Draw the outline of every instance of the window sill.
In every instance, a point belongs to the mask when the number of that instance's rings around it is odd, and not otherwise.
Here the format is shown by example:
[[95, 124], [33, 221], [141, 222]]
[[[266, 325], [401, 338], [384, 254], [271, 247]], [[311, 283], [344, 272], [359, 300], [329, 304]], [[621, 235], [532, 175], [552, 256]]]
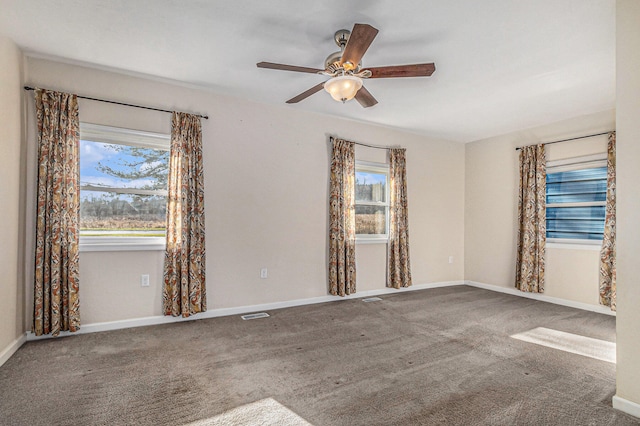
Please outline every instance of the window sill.
[[557, 239], [555, 240], [547, 240], [546, 247], [553, 249], [564, 249], [579, 250], [600, 251], [602, 245], [602, 241], [598, 240], [569, 240]]
[[384, 237], [386, 238], [356, 238], [356, 244], [387, 244], [388, 242], [388, 238]]
[[154, 237], [80, 237], [79, 252], [96, 252], [119, 251], [161, 251], [165, 250], [165, 237], [158, 238]]

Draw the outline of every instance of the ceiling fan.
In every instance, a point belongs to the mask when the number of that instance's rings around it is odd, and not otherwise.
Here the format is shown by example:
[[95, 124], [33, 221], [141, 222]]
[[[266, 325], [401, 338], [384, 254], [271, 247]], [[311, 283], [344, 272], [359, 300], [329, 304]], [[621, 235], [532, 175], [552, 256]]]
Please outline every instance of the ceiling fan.
[[378, 103], [371, 93], [364, 87], [362, 79], [373, 78], [425, 77], [432, 75], [435, 70], [435, 63], [430, 63], [362, 68], [361, 59], [378, 33], [377, 29], [367, 24], [355, 24], [352, 31], [343, 29], [335, 32], [334, 39], [340, 50], [329, 55], [325, 61], [325, 69], [320, 69], [266, 62], [257, 62], [257, 67], [262, 68], [319, 74], [331, 77], [328, 81], [320, 83], [313, 87], [286, 101], [286, 103], [297, 103], [324, 88], [337, 101], [345, 102], [354, 98], [365, 108], [370, 107]]

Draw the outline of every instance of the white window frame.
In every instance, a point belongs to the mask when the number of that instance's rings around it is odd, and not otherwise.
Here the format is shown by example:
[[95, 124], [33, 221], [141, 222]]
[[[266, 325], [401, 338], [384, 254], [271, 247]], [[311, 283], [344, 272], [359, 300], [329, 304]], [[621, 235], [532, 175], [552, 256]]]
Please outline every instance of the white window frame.
[[[600, 153], [591, 155], [581, 156], [551, 161], [547, 162], [546, 172], [549, 173], [563, 172], [590, 168], [607, 167], [607, 153]], [[599, 250], [602, 244], [602, 240], [576, 239], [547, 238], [547, 246], [551, 248], [580, 249], [595, 250]], [[561, 207], [582, 207], [605, 206], [607, 201], [595, 202], [559, 203], [550, 203], [546, 204], [546, 208]]]
[[390, 196], [389, 190], [390, 176], [389, 164], [383, 163], [360, 161], [357, 160], [355, 166], [355, 172], [367, 172], [379, 174], [384, 174], [386, 178], [385, 191], [385, 202], [359, 202], [354, 199], [354, 209], [356, 205], [377, 206], [385, 206], [385, 224], [386, 234], [356, 234], [356, 244], [384, 244], [388, 243], [389, 237], [389, 218]]
[[[80, 122], [80, 139], [89, 141], [165, 150], [170, 150], [170, 135], [165, 134]], [[164, 250], [166, 242], [165, 237], [91, 237], [80, 235], [79, 250], [83, 252], [106, 251], [141, 251]], [[151, 195], [167, 195], [167, 190], [141, 190], [135, 189], [98, 187], [91, 185], [82, 185], [79, 189], [98, 191], [122, 193], [131, 193]]]

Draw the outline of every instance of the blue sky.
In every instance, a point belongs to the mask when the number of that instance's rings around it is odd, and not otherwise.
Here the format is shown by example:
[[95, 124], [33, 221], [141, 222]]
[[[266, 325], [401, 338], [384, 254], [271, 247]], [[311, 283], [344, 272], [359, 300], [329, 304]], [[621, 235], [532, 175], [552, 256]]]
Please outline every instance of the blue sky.
[[385, 175], [381, 174], [364, 172], [356, 172], [356, 179], [358, 183], [363, 184], [386, 183], [386, 179]]
[[[126, 180], [120, 179], [101, 172], [97, 168], [99, 162], [110, 166], [115, 170], [122, 170], [125, 168], [116, 166], [119, 160], [132, 160], [134, 157], [126, 155], [114, 149], [111, 144], [80, 140], [80, 166], [81, 184], [92, 184], [101, 186], [139, 188], [143, 186], [151, 183], [151, 179]], [[144, 163], [141, 168], [145, 167]]]

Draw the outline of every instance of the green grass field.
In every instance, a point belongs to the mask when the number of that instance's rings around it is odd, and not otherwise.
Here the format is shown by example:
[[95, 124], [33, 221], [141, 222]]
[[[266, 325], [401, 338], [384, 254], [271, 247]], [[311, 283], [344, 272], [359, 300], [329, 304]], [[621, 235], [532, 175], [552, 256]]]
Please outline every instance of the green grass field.
[[165, 234], [165, 224], [163, 220], [146, 220], [110, 217], [106, 219], [88, 218], [81, 218], [80, 229], [82, 236], [92, 236], [97, 237], [101, 236], [118, 237], [137, 237], [141, 236], [150, 237], [163, 237]]

